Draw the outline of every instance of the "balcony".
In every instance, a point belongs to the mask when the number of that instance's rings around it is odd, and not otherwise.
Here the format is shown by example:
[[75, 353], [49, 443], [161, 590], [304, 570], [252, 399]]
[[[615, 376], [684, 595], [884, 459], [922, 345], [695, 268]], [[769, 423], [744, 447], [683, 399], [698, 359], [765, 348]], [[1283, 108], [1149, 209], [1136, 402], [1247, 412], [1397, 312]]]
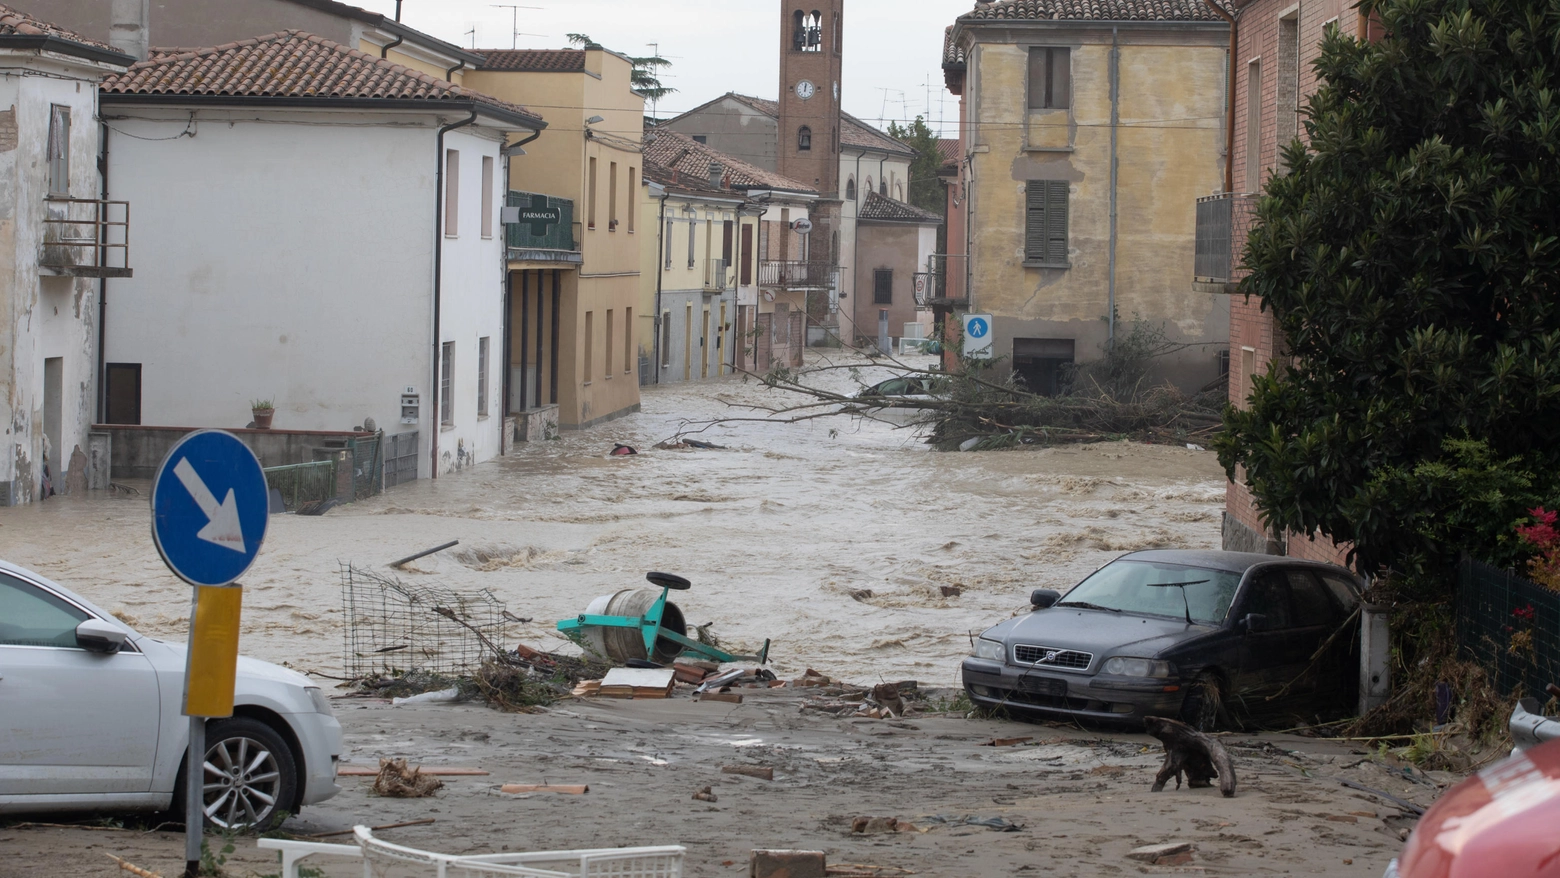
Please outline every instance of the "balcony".
[[507, 197], [504, 218], [509, 261], [568, 263], [578, 266], [583, 260], [574, 237], [573, 201], [569, 199], [534, 193], [510, 190]]
[[52, 197], [44, 201], [43, 238], [38, 260], [40, 275], [100, 278], [132, 277], [128, 256], [129, 202]]
[[793, 290], [816, 289], [832, 289], [839, 267], [828, 262], [763, 260], [759, 262], [758, 286]]
[[965, 267], [967, 256], [963, 254], [934, 254], [928, 257], [928, 264], [925, 271], [916, 273], [913, 278], [916, 304], [922, 307], [955, 307], [968, 305], [966, 286]]
[[1241, 252], [1244, 247], [1247, 233], [1254, 219], [1255, 195], [1222, 194], [1197, 199], [1193, 289], [1201, 292], [1232, 293], [1245, 273], [1239, 266]]
[[728, 287], [728, 270], [731, 264], [725, 259], [706, 259], [703, 286], [704, 292], [724, 292]]

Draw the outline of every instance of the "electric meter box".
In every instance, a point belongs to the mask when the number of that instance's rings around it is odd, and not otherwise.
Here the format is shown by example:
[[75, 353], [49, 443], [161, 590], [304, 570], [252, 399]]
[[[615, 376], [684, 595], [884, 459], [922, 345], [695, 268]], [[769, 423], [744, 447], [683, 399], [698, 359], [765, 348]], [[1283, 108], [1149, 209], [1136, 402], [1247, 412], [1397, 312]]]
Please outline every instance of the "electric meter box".
[[414, 386], [406, 386], [401, 396], [401, 416], [400, 423], [409, 425], [416, 424], [420, 421], [420, 397]]

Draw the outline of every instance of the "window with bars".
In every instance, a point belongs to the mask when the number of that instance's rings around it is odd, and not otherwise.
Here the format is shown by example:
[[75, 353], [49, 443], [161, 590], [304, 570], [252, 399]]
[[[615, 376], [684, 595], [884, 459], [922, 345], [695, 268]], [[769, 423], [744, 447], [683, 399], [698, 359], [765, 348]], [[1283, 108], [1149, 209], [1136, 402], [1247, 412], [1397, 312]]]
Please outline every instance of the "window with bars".
[[452, 426], [454, 422], [453, 399], [453, 377], [455, 342], [443, 342], [441, 352], [440, 375], [440, 425]]
[[892, 304], [893, 269], [875, 269], [873, 280], [873, 305], [885, 305]]
[[46, 157], [48, 165], [49, 183], [48, 191], [50, 195], [69, 196], [69, 163], [71, 116], [69, 107], [58, 105], [52, 105], [46, 150]]
[[488, 397], [489, 393], [489, 365], [490, 337], [479, 337], [478, 356], [477, 399], [477, 413], [479, 417], [486, 417], [489, 413]]
[[1066, 267], [1068, 263], [1068, 211], [1069, 185], [1067, 181], [1051, 180], [1032, 180], [1026, 184], [1026, 219], [1025, 262], [1031, 264], [1038, 264], [1050, 267]]
[[1070, 107], [1070, 49], [1063, 47], [1034, 47], [1029, 49], [1028, 90], [1028, 105], [1029, 109], [1062, 109]]

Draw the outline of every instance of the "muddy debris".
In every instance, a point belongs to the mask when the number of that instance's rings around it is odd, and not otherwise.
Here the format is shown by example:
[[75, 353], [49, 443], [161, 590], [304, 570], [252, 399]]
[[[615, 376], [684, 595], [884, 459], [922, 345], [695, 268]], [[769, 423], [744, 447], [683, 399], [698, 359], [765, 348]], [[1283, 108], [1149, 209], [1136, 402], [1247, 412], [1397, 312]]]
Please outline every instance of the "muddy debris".
[[375, 795], [392, 798], [421, 798], [431, 796], [445, 784], [439, 778], [423, 774], [420, 768], [409, 768], [407, 759], [380, 759], [380, 771], [373, 785], [373, 791]]

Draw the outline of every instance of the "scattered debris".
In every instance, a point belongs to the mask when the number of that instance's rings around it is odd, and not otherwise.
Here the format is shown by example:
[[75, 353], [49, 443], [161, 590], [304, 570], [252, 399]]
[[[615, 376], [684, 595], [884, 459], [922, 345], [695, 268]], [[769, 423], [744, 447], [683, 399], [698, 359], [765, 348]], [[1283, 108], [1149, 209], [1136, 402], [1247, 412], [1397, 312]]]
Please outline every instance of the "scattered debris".
[[459, 687], [451, 687], [446, 689], [424, 692], [419, 694], [402, 697], [392, 698], [392, 704], [397, 705], [423, 703], [451, 703], [463, 700]]
[[762, 766], [732, 765], [724, 765], [721, 769], [722, 773], [752, 777], [768, 781], [773, 781], [774, 771], [772, 767]]
[[588, 793], [590, 787], [584, 784], [574, 785], [544, 784], [504, 784], [500, 786], [500, 792], [510, 794], [521, 794], [542, 792], [572, 795], [582, 795]]
[[321, 500], [309, 501], [300, 505], [295, 514], [306, 516], [321, 516], [341, 503], [340, 498], [328, 498]]
[[1172, 842], [1138, 847], [1127, 854], [1127, 858], [1161, 866], [1173, 866], [1189, 864], [1192, 860], [1193, 845], [1189, 842]]
[[613, 668], [605, 676], [595, 694], [606, 697], [636, 699], [670, 697], [674, 685], [675, 671], [671, 668]]
[[718, 801], [717, 795], [712, 792], [712, 787], [707, 785], [692, 795], [692, 800], [714, 803]]
[[1033, 740], [1033, 736], [1025, 736], [1021, 737], [1001, 738], [993, 738], [984, 742], [979, 746], [1005, 747], [1024, 743]]
[[453, 540], [432, 548], [424, 550], [391, 563], [389, 566], [394, 569], [399, 569], [404, 565], [413, 561], [455, 546], [459, 544], [459, 540]]
[[131, 873], [142, 878], [164, 878], [160, 873], [153, 872], [135, 865], [119, 857], [112, 854], [105, 854], [115, 861], [120, 869]]
[[406, 759], [381, 759], [379, 772], [373, 786], [374, 793], [379, 796], [399, 798], [419, 798], [431, 796], [444, 785], [437, 777], [422, 774], [420, 770], [408, 768]]
[[[426, 776], [451, 776], [455, 777], [472, 776], [488, 776], [489, 772], [483, 769], [441, 766], [418, 766], [415, 770]], [[378, 777], [383, 769], [377, 769], [366, 766], [357, 766], [347, 765], [338, 767], [336, 774], [340, 777]]]
[[870, 589], [853, 590], [849, 593], [851, 598], [859, 602], [862, 602], [873, 597], [875, 593]]
[[879, 834], [895, 832], [923, 832], [928, 831], [896, 817], [869, 817], [863, 816], [852, 819], [852, 834]]
[[955, 585], [944, 585], [939, 587], [941, 595], [945, 598], [962, 596], [962, 587]]
[[[436, 818], [431, 817], [414, 820], [373, 826], [368, 828], [375, 832], [390, 829], [432, 824], [436, 822]], [[301, 838], [313, 840], [354, 834], [355, 829], [347, 829], [306, 835]]]
[[905, 711], [905, 706], [898, 683], [882, 683], [872, 687], [870, 699], [877, 704], [880, 717], [902, 717]]
[[1006, 832], [1017, 832], [1025, 827], [1021, 824], [1016, 824], [999, 817], [983, 818], [967, 814], [963, 819], [950, 817], [946, 815], [936, 815], [929, 817], [916, 818], [925, 823], [945, 825], [960, 825], [981, 826], [995, 831]]
[[739, 704], [743, 703], [743, 695], [729, 692], [703, 692], [698, 694], [698, 700], [702, 702], [722, 702], [726, 703]]
[[1236, 778], [1232, 760], [1227, 750], [1217, 739], [1197, 731], [1181, 721], [1157, 717], [1146, 717], [1144, 723], [1148, 733], [1162, 742], [1165, 748], [1165, 759], [1152, 787], [1153, 793], [1162, 791], [1167, 781], [1173, 776], [1179, 790], [1183, 771], [1186, 776], [1188, 788], [1210, 787], [1212, 778], [1219, 777], [1219, 787], [1223, 797], [1233, 797], [1236, 789]]
[[609, 453], [609, 456], [630, 456], [640, 454], [637, 450], [631, 446], [619, 443], [615, 443], [613, 451]]

